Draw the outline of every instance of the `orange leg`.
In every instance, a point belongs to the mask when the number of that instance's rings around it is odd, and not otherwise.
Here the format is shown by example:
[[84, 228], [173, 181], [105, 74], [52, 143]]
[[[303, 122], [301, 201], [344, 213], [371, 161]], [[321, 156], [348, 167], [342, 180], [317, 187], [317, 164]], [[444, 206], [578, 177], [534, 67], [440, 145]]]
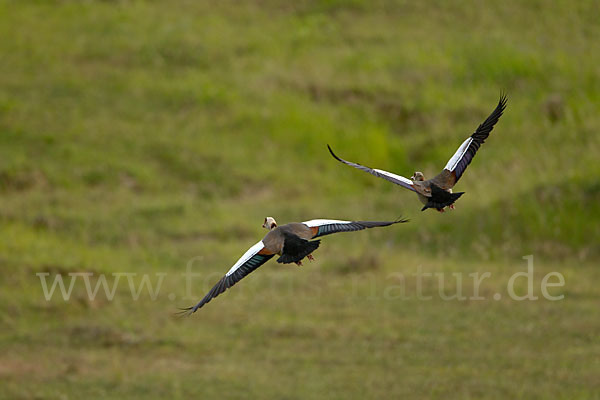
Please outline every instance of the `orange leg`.
[[452, 210], [456, 209], [455, 208], [454, 204], [452, 204], [448, 207]]
[[295, 262], [297, 266], [302, 266], [302, 261], [298, 261], [296, 262]]
[[314, 261], [315, 260], [313, 256], [311, 255], [313, 254], [309, 254], [307, 257], [310, 261]]

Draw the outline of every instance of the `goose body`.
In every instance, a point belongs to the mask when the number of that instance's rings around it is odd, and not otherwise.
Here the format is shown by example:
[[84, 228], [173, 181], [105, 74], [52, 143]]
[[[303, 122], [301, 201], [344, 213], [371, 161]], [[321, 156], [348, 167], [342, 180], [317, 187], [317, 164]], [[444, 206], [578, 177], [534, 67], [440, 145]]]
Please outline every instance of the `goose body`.
[[484, 143], [506, 107], [507, 97], [502, 95], [495, 109], [470, 137], [463, 142], [447, 163], [442, 172], [427, 181], [421, 172], [415, 172], [410, 179], [384, 170], [374, 169], [342, 159], [335, 154], [328, 144], [331, 155], [340, 162], [389, 181], [416, 193], [423, 206], [422, 211], [431, 208], [443, 212], [446, 206], [452, 208], [454, 203], [464, 192], [452, 193], [452, 189], [463, 174], [475, 155], [480, 146]]
[[408, 221], [404, 219], [393, 221], [352, 221], [321, 219], [317, 219], [299, 223], [291, 223], [279, 226], [272, 217], [266, 217], [262, 226], [269, 230], [263, 239], [248, 249], [201, 301], [194, 306], [183, 309], [181, 313], [188, 314], [193, 313], [232, 286], [276, 255], [279, 255], [276, 262], [285, 264], [294, 263], [301, 265], [301, 261], [306, 257], [313, 261], [312, 253], [320, 246], [320, 240], [312, 240], [332, 233], [356, 231], [376, 227], [382, 227]]

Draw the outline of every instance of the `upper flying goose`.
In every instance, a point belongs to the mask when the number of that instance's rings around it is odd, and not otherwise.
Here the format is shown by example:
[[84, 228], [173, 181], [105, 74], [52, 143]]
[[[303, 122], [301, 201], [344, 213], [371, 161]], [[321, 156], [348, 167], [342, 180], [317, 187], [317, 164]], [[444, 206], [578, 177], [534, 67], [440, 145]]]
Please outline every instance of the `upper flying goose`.
[[319, 247], [321, 240], [310, 240], [315, 238], [339, 232], [345, 232], [362, 230], [368, 228], [388, 226], [397, 223], [407, 222], [409, 220], [401, 219], [392, 222], [386, 221], [352, 221], [317, 219], [299, 223], [294, 223], [278, 226], [274, 218], [266, 217], [262, 226], [269, 230], [265, 237], [249, 249], [244, 254], [198, 304], [181, 310], [183, 314], [190, 314], [196, 311], [214, 298], [229, 288], [270, 259], [276, 254], [280, 256], [277, 260], [278, 263], [295, 263], [301, 266], [301, 260], [305, 257], [314, 260], [311, 253]]
[[453, 203], [465, 192], [452, 193], [452, 188], [460, 178], [480, 147], [487, 138], [502, 114], [506, 106], [507, 99], [506, 95], [502, 95], [496, 108], [471, 136], [464, 141], [448, 162], [442, 172], [427, 181], [421, 172], [415, 172], [410, 179], [383, 170], [373, 169], [339, 158], [328, 145], [329, 151], [334, 158], [343, 163], [367, 172], [373, 175], [387, 180], [417, 193], [420, 200], [424, 205], [421, 212], [431, 207], [443, 213], [445, 206], [453, 207]]

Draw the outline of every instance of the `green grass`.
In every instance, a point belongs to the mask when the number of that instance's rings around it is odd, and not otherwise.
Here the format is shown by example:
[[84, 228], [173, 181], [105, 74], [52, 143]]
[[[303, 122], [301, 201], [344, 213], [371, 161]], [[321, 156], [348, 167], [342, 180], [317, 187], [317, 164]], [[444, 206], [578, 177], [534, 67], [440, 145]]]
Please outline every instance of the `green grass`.
[[[598, 7], [594, 1], [423, 2], [307, 1], [292, 2], [24, 1], [1, 0], [0, 5], [0, 387], [0, 398], [212, 398], [565, 398], [598, 398], [600, 245], [600, 69]], [[175, 307], [193, 304], [264, 232], [259, 226], [268, 214], [281, 223], [315, 218], [376, 219], [411, 218], [411, 223], [384, 229], [325, 238], [314, 262], [300, 269], [269, 263], [186, 321], [172, 318]], [[508, 109], [458, 185], [465, 193], [452, 213], [419, 212], [421, 205], [413, 194], [333, 161], [326, 149], [327, 142], [344, 158], [409, 176], [417, 169], [430, 176], [438, 172], [458, 146], [494, 108], [501, 91], [509, 93]], [[83, 272], [105, 273], [132, 272], [166, 275], [158, 298], [132, 300], [124, 277], [113, 302], [101, 294], [91, 302], [77, 284], [71, 301], [45, 301], [37, 273]], [[398, 272], [408, 277], [420, 267], [430, 272], [455, 273], [492, 272], [482, 285], [485, 301], [397, 300], [384, 297]], [[565, 276], [564, 301], [514, 301], [506, 298], [506, 283], [513, 273], [524, 270], [526, 254], [534, 254], [536, 295], [543, 275], [556, 270]], [[200, 273], [189, 300], [180, 274], [195, 256], [194, 271]], [[426, 284], [426, 294], [438, 293], [433, 279]], [[414, 294], [414, 280], [406, 279], [406, 291]]]

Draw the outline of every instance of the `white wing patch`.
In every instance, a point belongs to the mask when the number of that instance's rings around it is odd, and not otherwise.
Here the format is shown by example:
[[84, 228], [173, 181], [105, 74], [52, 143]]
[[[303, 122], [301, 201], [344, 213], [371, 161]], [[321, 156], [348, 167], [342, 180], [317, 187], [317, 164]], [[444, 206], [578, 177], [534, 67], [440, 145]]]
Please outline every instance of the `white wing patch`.
[[455, 153], [448, 162], [445, 167], [446, 170], [453, 171], [456, 167], [459, 161], [460, 161], [467, 150], [473, 139], [474, 138], [470, 137], [464, 141]]
[[303, 224], [309, 227], [317, 227], [330, 224], [347, 224], [352, 222], [350, 221], [339, 220], [321, 219], [315, 219], [309, 221], [303, 222]]
[[242, 265], [264, 248], [264, 243], [263, 245], [262, 239], [261, 241], [257, 243], [247, 250], [242, 256], [231, 268], [227, 273], [226, 276], [230, 275], [234, 272]]
[[411, 180], [399, 175], [394, 174], [390, 172], [378, 169], [373, 170], [381, 174], [398, 180], [408, 185], [412, 186], [414, 184]]

